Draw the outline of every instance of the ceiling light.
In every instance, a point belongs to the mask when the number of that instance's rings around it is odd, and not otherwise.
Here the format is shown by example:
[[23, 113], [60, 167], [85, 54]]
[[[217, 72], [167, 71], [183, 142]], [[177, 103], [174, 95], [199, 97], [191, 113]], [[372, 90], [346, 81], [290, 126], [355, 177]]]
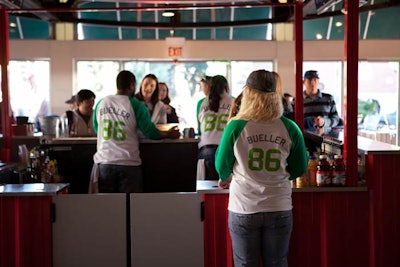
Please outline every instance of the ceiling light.
[[163, 17], [172, 17], [176, 14], [174, 12], [170, 11], [164, 11], [162, 14]]
[[16, 27], [17, 26], [16, 23], [12, 22], [8, 24], [10, 25], [8, 26], [12, 27]]
[[341, 27], [343, 24], [343, 23], [339, 21], [335, 23], [336, 28], [337, 27]]
[[[347, 15], [347, 10], [345, 8], [345, 2], [343, 1], [341, 12], [345, 15]], [[359, 0], [359, 7], [361, 7], [368, 3], [368, 1], [366, 0]]]
[[322, 34], [318, 34], [320, 33], [316, 34], [316, 38], [317, 40], [321, 40], [323, 38]]

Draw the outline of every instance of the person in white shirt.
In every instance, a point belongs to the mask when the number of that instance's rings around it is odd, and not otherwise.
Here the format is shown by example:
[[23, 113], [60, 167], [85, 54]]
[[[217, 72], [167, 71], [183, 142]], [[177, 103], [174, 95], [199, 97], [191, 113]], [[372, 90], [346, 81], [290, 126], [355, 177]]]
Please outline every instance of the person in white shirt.
[[[204, 76], [200, 81], [200, 88], [203, 93], [204, 93], [205, 97], [199, 100], [197, 103], [196, 110], [198, 114], [201, 105], [204, 101], [205, 99], [209, 94], [211, 86], [211, 82], [212, 76]], [[200, 136], [200, 125], [198, 120], [198, 132]]]
[[98, 183], [98, 192], [103, 193], [130, 193], [143, 191], [143, 180], [141, 166], [141, 161], [139, 147], [138, 130], [142, 131], [145, 137], [152, 139], [171, 138], [175, 139], [180, 137], [179, 129], [171, 129], [168, 131], [159, 131], [151, 120], [149, 112], [144, 104], [133, 97], [136, 85], [136, 79], [133, 73], [124, 70], [119, 73], [117, 77], [117, 91], [116, 95], [106, 96], [97, 103], [93, 117], [93, 126], [98, 135], [97, 142], [97, 150], [94, 156], [94, 167], [92, 171], [92, 184]]
[[145, 103], [147, 107], [151, 117], [152, 122], [156, 124], [167, 124], [167, 113], [163, 102], [159, 100], [159, 83], [157, 77], [153, 74], [147, 74], [142, 80], [140, 85], [139, 92], [134, 96], [139, 100]]
[[[205, 173], [204, 180], [218, 180], [218, 175], [215, 169], [215, 153], [221, 138], [222, 133], [226, 126], [228, 119], [230, 109], [233, 101], [233, 97], [229, 95], [229, 87], [227, 79], [221, 75], [217, 75], [212, 77], [209, 95], [198, 104], [197, 117], [200, 127], [199, 132], [200, 136], [198, 160], [204, 161]], [[199, 180], [204, 177], [198, 177]]]
[[229, 189], [228, 220], [230, 235], [232, 240], [233, 256], [235, 266], [260, 266], [259, 261], [261, 257], [263, 266], [287, 267], [287, 258], [292, 227], [292, 191], [290, 181], [303, 174], [307, 168], [308, 159], [303, 134], [295, 122], [283, 116], [282, 95], [277, 91], [276, 80], [273, 73], [265, 70], [258, 70], [251, 73], [247, 79], [238, 114], [230, 120], [223, 133], [216, 153], [215, 162], [216, 169], [219, 175], [219, 187]]

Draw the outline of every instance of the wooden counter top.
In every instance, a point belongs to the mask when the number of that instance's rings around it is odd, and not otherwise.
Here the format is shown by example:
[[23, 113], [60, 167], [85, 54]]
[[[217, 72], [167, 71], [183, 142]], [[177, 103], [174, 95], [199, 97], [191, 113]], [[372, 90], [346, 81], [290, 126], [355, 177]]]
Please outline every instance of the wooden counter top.
[[229, 193], [229, 189], [222, 189], [218, 187], [218, 181], [214, 180], [197, 180], [197, 191], [198, 193], [213, 194], [227, 194]]
[[[65, 137], [61, 138], [52, 138], [54, 139], [48, 141], [49, 144], [96, 144], [97, 142], [97, 137]], [[140, 144], [141, 143], [198, 143], [199, 141], [198, 139], [194, 138], [181, 138], [177, 139], [162, 139], [158, 140], [144, 139], [139, 139]]]
[[400, 147], [386, 143], [369, 139], [364, 137], [358, 136], [358, 149], [359, 153], [368, 154], [400, 154]]
[[[367, 191], [367, 187], [362, 186], [356, 187], [335, 187], [331, 186], [333, 187], [312, 187], [296, 188], [292, 188], [292, 192], [294, 193], [301, 192], [311, 192], [315, 193], [322, 192], [354, 192]], [[229, 189], [220, 189], [218, 186], [218, 181], [208, 180], [198, 180], [197, 183], [197, 192], [207, 194], [227, 194], [229, 193]]]

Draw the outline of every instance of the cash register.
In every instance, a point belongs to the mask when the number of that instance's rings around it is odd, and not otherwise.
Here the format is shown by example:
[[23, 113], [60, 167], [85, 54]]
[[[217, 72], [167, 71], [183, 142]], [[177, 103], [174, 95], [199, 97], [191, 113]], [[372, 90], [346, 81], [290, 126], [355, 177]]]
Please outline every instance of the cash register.
[[330, 154], [343, 155], [343, 142], [344, 144], [343, 129], [341, 128], [333, 128], [327, 132], [319, 133], [318, 131], [314, 131], [304, 130], [303, 133], [304, 138], [307, 149], [310, 155], [315, 153], [319, 149], [321, 153]]

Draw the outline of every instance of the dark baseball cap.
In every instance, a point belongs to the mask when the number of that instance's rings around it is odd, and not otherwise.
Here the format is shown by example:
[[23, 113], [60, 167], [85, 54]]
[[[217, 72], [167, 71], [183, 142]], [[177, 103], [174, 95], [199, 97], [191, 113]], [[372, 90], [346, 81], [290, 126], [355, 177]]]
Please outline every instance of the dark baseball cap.
[[312, 70], [308, 70], [310, 71], [306, 71], [304, 75], [304, 79], [311, 79], [315, 78], [319, 79], [319, 76], [318, 71]]
[[71, 98], [64, 102], [67, 104], [72, 104], [76, 102], [76, 95], [72, 95], [74, 96], [71, 96]]
[[270, 93], [272, 92], [276, 92], [276, 82], [274, 74], [268, 71], [264, 70], [256, 70], [251, 73], [248, 77], [245, 85], [252, 89], [260, 90], [261, 91]]

